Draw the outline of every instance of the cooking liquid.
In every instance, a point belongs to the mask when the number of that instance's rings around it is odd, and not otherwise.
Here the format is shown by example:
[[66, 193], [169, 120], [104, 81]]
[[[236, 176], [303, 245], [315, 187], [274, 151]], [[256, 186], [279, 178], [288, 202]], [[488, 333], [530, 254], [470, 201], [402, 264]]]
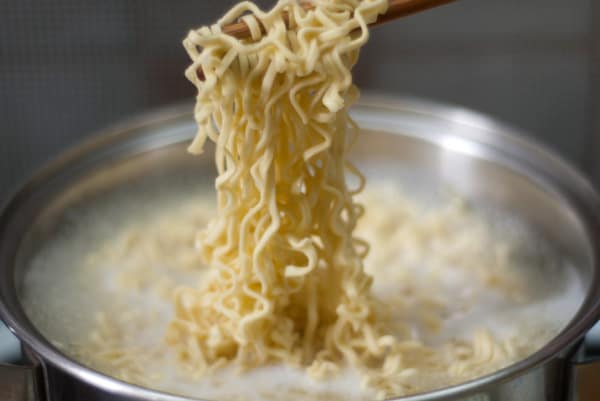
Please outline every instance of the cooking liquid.
[[[309, 379], [304, 367], [275, 365], [241, 373], [230, 365], [204, 377], [193, 377], [164, 341], [165, 330], [172, 317], [172, 292], [178, 285], [199, 286], [206, 271], [194, 248], [194, 236], [214, 214], [213, 192], [187, 183], [165, 183], [118, 193], [94, 207], [75, 211], [65, 217], [58, 234], [40, 249], [25, 279], [23, 302], [32, 321], [54, 345], [86, 365], [126, 381], [167, 392], [213, 400], [281, 400], [284, 393], [294, 400], [362, 400], [377, 398], [376, 388], [361, 385], [361, 376], [351, 367], [344, 367], [338, 375], [321, 381]], [[507, 217], [472, 207], [451, 194], [443, 194], [436, 200], [408, 197], [398, 184], [372, 177], [361, 199], [367, 209], [356, 233], [371, 243], [371, 251], [365, 262], [366, 270], [374, 276], [373, 292], [384, 306], [387, 329], [401, 339], [411, 339], [423, 346], [406, 355], [406, 364], [415, 364], [414, 372], [401, 378], [404, 394], [427, 391], [475, 378], [508, 365], [535, 352], [557, 334], [575, 313], [584, 294], [574, 270], [529, 230]], [[429, 352], [429, 366], [423, 366], [423, 352]]]

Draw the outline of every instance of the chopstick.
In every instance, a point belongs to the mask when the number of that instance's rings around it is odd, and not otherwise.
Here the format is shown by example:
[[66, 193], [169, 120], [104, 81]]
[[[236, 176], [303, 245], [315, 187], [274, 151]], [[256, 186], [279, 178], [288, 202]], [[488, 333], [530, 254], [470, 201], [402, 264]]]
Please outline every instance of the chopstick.
[[[389, 0], [387, 12], [379, 16], [377, 20], [368, 26], [375, 26], [383, 24], [399, 18], [423, 11], [452, 2], [453, 0]], [[222, 28], [222, 32], [240, 39], [242, 39], [250, 37], [250, 32], [248, 27], [245, 22], [241, 21], [236, 23], [228, 24]], [[307, 10], [313, 8], [313, 4], [305, 2], [301, 5]], [[260, 29], [265, 33], [263, 25]]]
[[[384, 14], [379, 15], [378, 19], [368, 26], [375, 26], [383, 24], [405, 16], [411, 15], [423, 11], [452, 2], [456, 0], [389, 0], [388, 4], [388, 8]], [[242, 40], [251, 36], [250, 31], [245, 22], [241, 21], [235, 23], [229, 24], [222, 27], [222, 32]], [[301, 4], [307, 11], [315, 6], [308, 2], [305, 2]], [[197, 74], [199, 79], [204, 81], [204, 75], [202, 71], [198, 69]], [[261, 30], [264, 35], [264, 26], [260, 25]], [[284, 16], [287, 25], [287, 16]]]

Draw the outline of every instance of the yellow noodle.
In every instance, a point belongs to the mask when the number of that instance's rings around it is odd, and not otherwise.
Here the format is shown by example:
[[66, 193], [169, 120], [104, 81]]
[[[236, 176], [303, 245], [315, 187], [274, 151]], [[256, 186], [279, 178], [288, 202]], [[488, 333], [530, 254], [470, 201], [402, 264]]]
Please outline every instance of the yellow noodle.
[[[199, 130], [189, 150], [201, 154], [207, 137], [216, 143], [218, 215], [198, 237], [197, 243], [204, 260], [212, 269], [211, 277], [199, 287], [180, 287], [176, 292], [175, 318], [169, 327], [168, 340], [191, 367], [201, 372], [224, 360], [235, 361], [242, 369], [279, 361], [305, 365], [317, 377], [336, 370], [339, 364], [348, 363], [364, 370], [381, 367], [401, 369], [396, 341], [381, 330], [376, 306], [370, 294], [372, 278], [362, 268], [369, 244], [352, 236], [358, 220], [365, 210], [352, 199], [364, 186], [364, 177], [346, 158], [358, 128], [347, 113], [359, 94], [352, 82], [351, 69], [369, 36], [367, 25], [388, 8], [386, 0], [313, 0], [314, 9], [305, 10], [294, 0], [280, 0], [269, 13], [246, 1], [234, 6], [216, 25], [191, 31], [183, 43], [193, 62], [185, 74], [198, 88], [195, 115]], [[239, 40], [221, 32], [223, 26], [240, 18], [250, 27], [251, 38]], [[359, 178], [359, 186], [352, 190], [346, 183], [348, 173]], [[289, 22], [286, 28], [284, 12]]]
[[[444, 279], [433, 274], [437, 272], [467, 277], [483, 292], [497, 293], [513, 305], [514, 283], [526, 283], [519, 272], [517, 239], [496, 236], [488, 223], [475, 213], [463, 202], [448, 202], [445, 207], [429, 210], [421, 204], [411, 202], [401, 193], [391, 189], [395, 184], [389, 182], [359, 195], [367, 207], [365, 219], [359, 224], [358, 231], [376, 245], [369, 255], [367, 270], [376, 278], [374, 292], [383, 305], [371, 304], [378, 317], [360, 340], [368, 350], [389, 346], [389, 356], [362, 371], [366, 392], [382, 398], [421, 392], [464, 381], [498, 369], [523, 358], [549, 339], [552, 332], [521, 330], [510, 335], [493, 336], [490, 323], [462, 327], [455, 337], [438, 337], [437, 326], [447, 323], [447, 313], [456, 313], [464, 307], [470, 308], [486, 299], [454, 297], [444, 291]], [[89, 256], [90, 269], [109, 269], [108, 273], [115, 281], [116, 288], [104, 313], [99, 316], [93, 333], [74, 348], [75, 356], [96, 369], [130, 382], [176, 392], [180, 391], [167, 373], [173, 349], [191, 369], [176, 373], [195, 381], [214, 380], [201, 376], [232, 361], [219, 354], [222, 329], [211, 321], [195, 321], [196, 307], [201, 308], [202, 293], [195, 286], [177, 287], [177, 275], [187, 272], [200, 281], [207, 272], [197, 269], [202, 263], [189, 241], [198, 226], [202, 226], [215, 214], [214, 206], [195, 196], [174, 209], [168, 208], [143, 221], [134, 220]], [[329, 378], [339, 373], [348, 374], [339, 355], [319, 347], [318, 316], [320, 297], [316, 285], [308, 285], [305, 300], [306, 325], [292, 336], [284, 336], [294, 319], [276, 322], [282, 326], [271, 339], [280, 347], [270, 350], [272, 360], [302, 364], [299, 356], [320, 354], [320, 359], [303, 364], [314, 378]], [[131, 296], [154, 299], [160, 305], [170, 305], [174, 288], [180, 301], [174, 313], [182, 318], [177, 322], [190, 333], [206, 333], [205, 350], [193, 334], [185, 336], [176, 348], [170, 348], [150, 334], [161, 329], [165, 321], [144, 303], [134, 310]], [[417, 272], [409, 267], [412, 253], [428, 274], [426, 291]], [[289, 291], [294, 292], [316, 277], [310, 274], [289, 279]], [[489, 277], [499, 272], [508, 279], [491, 286]], [[74, 347], [67, 342], [56, 346], [68, 350]], [[516, 286], [517, 293], [527, 293], [526, 287]], [[395, 337], [378, 336], [382, 333], [393, 333]], [[412, 241], [415, 237], [425, 238], [417, 244]], [[488, 256], [484, 263], [482, 252]]]

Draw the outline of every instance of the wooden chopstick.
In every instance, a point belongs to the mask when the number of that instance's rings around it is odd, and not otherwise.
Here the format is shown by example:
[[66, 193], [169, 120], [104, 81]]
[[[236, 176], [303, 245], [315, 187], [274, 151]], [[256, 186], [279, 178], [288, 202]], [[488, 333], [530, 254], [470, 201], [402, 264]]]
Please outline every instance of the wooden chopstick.
[[[453, 0], [389, 0], [387, 12], [379, 16], [377, 20], [369, 25], [374, 26], [380, 25], [393, 20], [432, 8], [452, 2]], [[250, 37], [250, 32], [248, 27], [245, 22], [240, 21], [235, 23], [229, 24], [223, 27], [222, 31], [227, 34], [237, 38], [242, 39]], [[313, 8], [313, 4], [305, 2], [301, 5], [308, 10]], [[264, 28], [261, 24], [261, 30], [265, 33]], [[287, 20], [286, 16], [283, 18]]]
[[[377, 20], [368, 26], [377, 26], [399, 18], [420, 12], [455, 1], [456, 0], [389, 0], [387, 11], [383, 14], [379, 15]], [[240, 21], [238, 22], [226, 25], [222, 28], [222, 32], [240, 39], [251, 37], [249, 29], [245, 22]], [[308, 10], [314, 7], [311, 3], [305, 2], [301, 5]], [[198, 69], [197, 74], [199, 79], [204, 81], [204, 75], [202, 71]], [[263, 34], [265, 33], [264, 26], [260, 25]], [[287, 24], [287, 16], [284, 14], [284, 19]]]

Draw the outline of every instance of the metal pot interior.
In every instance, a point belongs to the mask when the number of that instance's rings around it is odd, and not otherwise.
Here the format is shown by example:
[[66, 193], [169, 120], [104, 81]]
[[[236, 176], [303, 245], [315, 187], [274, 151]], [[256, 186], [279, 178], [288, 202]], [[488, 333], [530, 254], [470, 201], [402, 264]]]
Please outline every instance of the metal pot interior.
[[[568, 318], [570, 322], [555, 339], [529, 358], [492, 375], [472, 382], [473, 386], [515, 374], [566, 350], [597, 320], [599, 302], [591, 295], [599, 291], [597, 266], [599, 210], [597, 197], [589, 185], [567, 165], [546, 151], [521, 139], [508, 135], [509, 129], [479, 115], [451, 108], [416, 101], [367, 98], [354, 108], [354, 117], [364, 131], [354, 149], [353, 159], [370, 175], [383, 171], [397, 181], [411, 183], [416, 191], [435, 192], [449, 188], [475, 204], [506, 213], [525, 224], [551, 245], [553, 249], [567, 260], [583, 285], [578, 312]], [[47, 241], [59, 235], [77, 210], [94, 208], [119, 192], [169, 183], [181, 189], [200, 182], [209, 186], [215, 175], [209, 148], [200, 158], [185, 153], [185, 146], [196, 130], [188, 106], [153, 114], [112, 130], [107, 134], [71, 151], [43, 170], [8, 203], [0, 223], [0, 250], [2, 315], [8, 324], [27, 345], [52, 363], [88, 381], [100, 377], [64, 355], [57, 347], [46, 340], [24, 312], [20, 299], [32, 257], [37, 254]], [[129, 385], [119, 384], [121, 390]]]

